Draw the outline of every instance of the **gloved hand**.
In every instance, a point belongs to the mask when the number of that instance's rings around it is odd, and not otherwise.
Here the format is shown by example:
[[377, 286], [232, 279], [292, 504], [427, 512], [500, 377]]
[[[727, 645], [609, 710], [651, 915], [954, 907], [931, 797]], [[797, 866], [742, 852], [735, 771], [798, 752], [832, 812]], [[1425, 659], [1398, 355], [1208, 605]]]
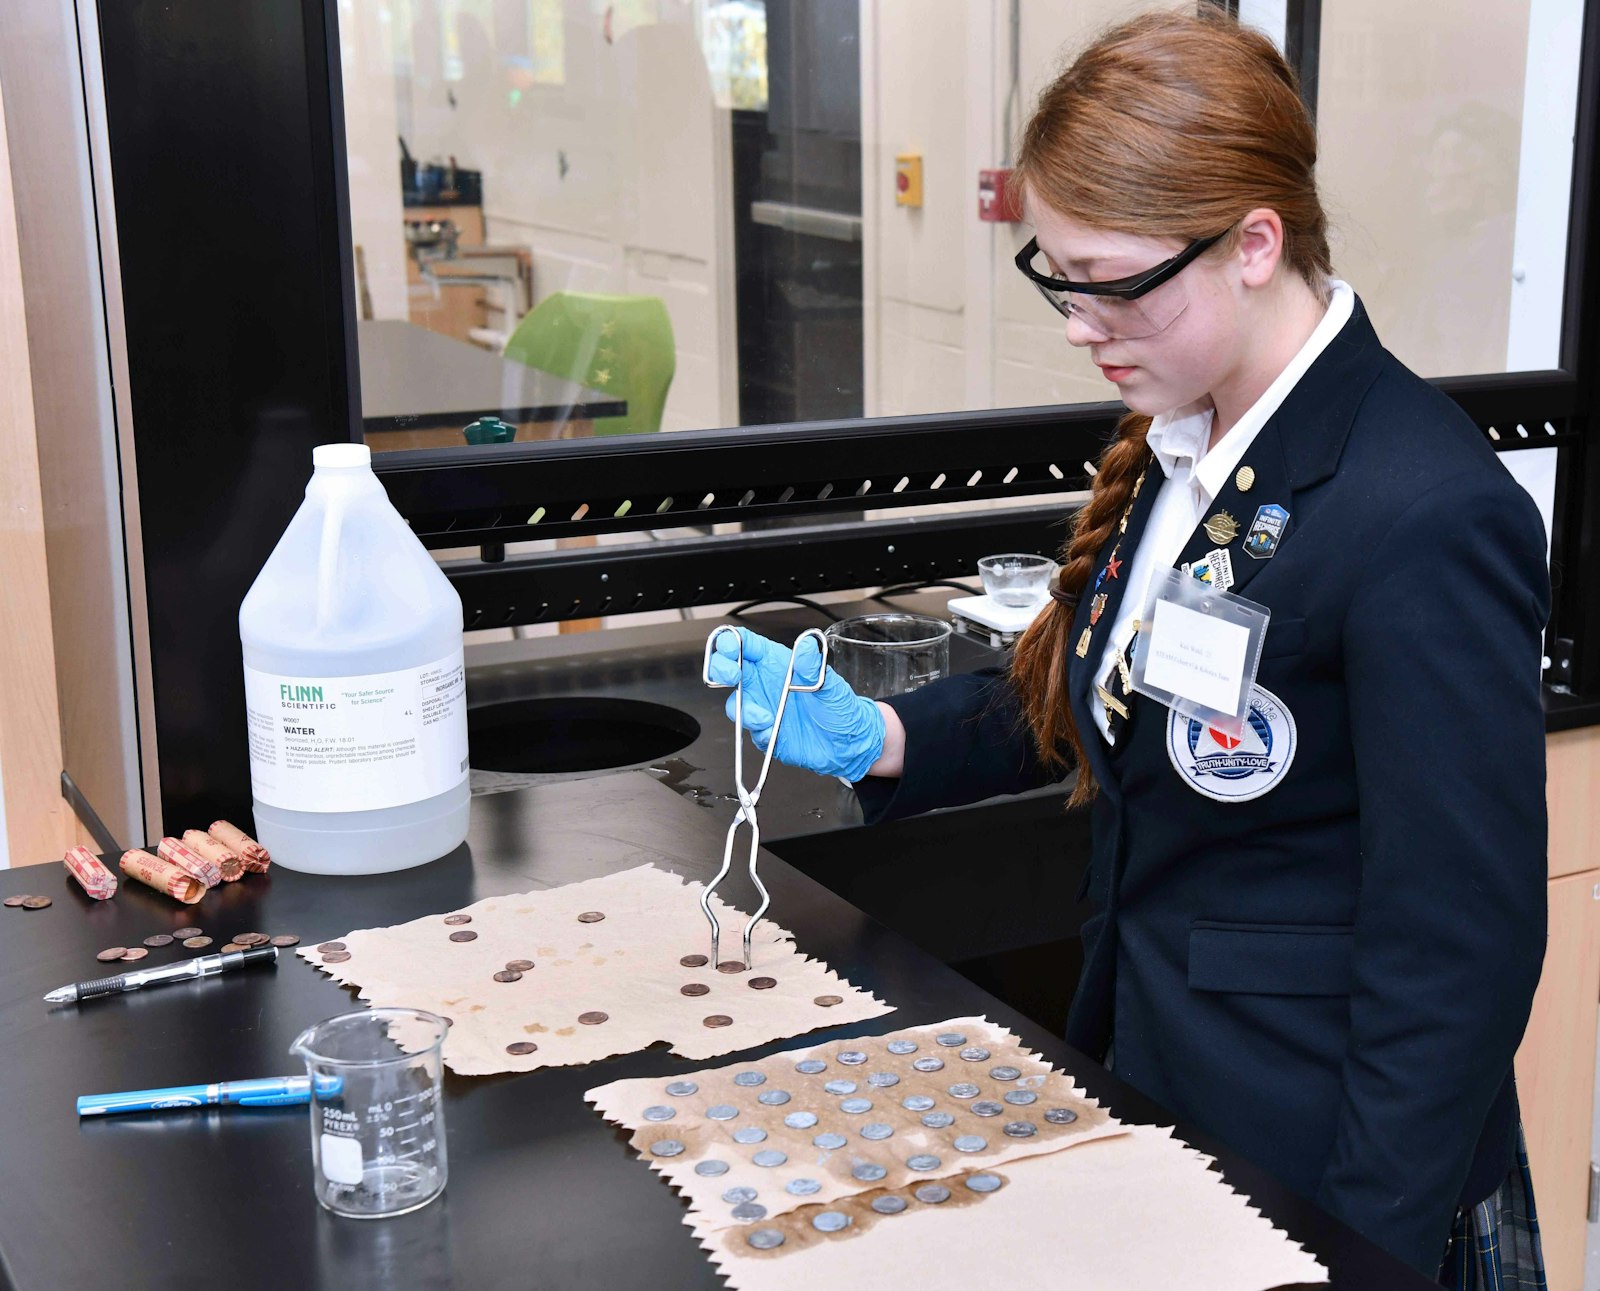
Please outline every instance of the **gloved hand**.
[[[876, 702], [856, 694], [830, 667], [821, 689], [813, 693], [790, 692], [774, 755], [777, 760], [821, 774], [839, 776], [853, 782], [864, 778], [883, 750], [886, 724]], [[743, 722], [758, 749], [765, 752], [772, 738], [772, 728], [792, 650], [743, 628], [737, 629], [743, 644]], [[730, 632], [718, 633], [708, 673], [717, 683], [734, 687], [739, 681], [738, 648]], [[801, 641], [794, 677], [796, 685], [816, 682], [820, 653], [812, 637]], [[732, 720], [736, 695], [729, 694], [725, 711]]]

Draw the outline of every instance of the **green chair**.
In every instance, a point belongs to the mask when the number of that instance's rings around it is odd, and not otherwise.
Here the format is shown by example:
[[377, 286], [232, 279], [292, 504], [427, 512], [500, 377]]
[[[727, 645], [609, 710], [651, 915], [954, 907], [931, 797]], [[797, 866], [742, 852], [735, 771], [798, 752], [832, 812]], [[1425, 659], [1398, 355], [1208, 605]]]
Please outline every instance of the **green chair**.
[[505, 345], [504, 357], [627, 400], [625, 416], [595, 418], [592, 431], [597, 436], [653, 433], [659, 430], [666, 397], [675, 373], [675, 339], [664, 301], [654, 296], [610, 295], [561, 291], [544, 299], [521, 320]]

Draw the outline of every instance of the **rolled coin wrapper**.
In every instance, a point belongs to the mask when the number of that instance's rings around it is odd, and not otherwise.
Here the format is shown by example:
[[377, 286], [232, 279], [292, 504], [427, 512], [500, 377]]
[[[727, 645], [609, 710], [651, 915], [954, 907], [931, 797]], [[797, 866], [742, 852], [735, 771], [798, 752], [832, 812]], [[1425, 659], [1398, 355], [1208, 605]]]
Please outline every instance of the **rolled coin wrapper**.
[[252, 872], [263, 873], [269, 869], [270, 855], [262, 845], [234, 825], [224, 820], [219, 820], [210, 825], [209, 834], [241, 858], [246, 869]]
[[244, 872], [244, 863], [237, 853], [204, 831], [188, 830], [183, 835], [182, 842], [190, 849], [218, 866], [224, 883], [238, 880]]
[[115, 894], [118, 884], [116, 876], [87, 848], [80, 846], [68, 850], [63, 858], [63, 864], [89, 896], [97, 900], [107, 900]]
[[120, 860], [120, 867], [125, 874], [171, 896], [184, 904], [195, 904], [207, 891], [205, 883], [173, 863], [137, 848], [124, 853]]
[[220, 865], [215, 861], [202, 856], [176, 838], [166, 837], [160, 841], [157, 854], [159, 858], [170, 862], [202, 881], [207, 888], [216, 887], [222, 880]]

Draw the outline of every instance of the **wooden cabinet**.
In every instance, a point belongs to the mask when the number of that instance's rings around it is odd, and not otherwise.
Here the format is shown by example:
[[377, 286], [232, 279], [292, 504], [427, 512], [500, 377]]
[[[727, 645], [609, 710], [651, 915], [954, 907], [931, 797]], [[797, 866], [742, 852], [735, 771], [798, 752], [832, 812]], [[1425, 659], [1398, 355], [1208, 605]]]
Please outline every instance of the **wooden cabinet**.
[[[437, 286], [420, 274], [415, 257], [407, 253], [407, 284], [410, 322], [470, 344], [470, 329], [486, 327], [485, 290], [480, 286]], [[483, 246], [485, 239], [485, 222], [481, 206], [405, 207], [404, 216], [407, 221], [452, 220], [459, 231], [458, 246]]]
[[1542, 977], [1517, 1063], [1518, 1086], [1551, 1291], [1579, 1291], [1583, 1284], [1595, 1068], [1597, 1013], [1600, 1008], [1600, 784], [1600, 731], [1594, 728], [1550, 735], [1547, 747], [1550, 817], [1549, 935]]

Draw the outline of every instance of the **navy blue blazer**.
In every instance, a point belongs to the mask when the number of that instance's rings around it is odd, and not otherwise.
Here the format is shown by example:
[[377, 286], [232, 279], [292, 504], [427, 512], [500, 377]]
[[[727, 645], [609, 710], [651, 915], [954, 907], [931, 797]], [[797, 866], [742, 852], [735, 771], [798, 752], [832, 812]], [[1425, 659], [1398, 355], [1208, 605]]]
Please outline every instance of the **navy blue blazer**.
[[[1549, 587], [1542, 520], [1465, 413], [1383, 349], [1358, 299], [1351, 319], [1292, 390], [1243, 456], [1256, 475], [1247, 493], [1233, 480], [1214, 501], [1244, 528], [1230, 545], [1236, 592], [1272, 610], [1257, 681], [1293, 720], [1257, 721], [1256, 764], [1209, 779], [1196, 768], [1209, 735], [1141, 694], [1115, 750], [1092, 723], [1093, 682], [1123, 583], [1107, 579], [1110, 600], [1069, 674], [1071, 704], [1101, 790], [1091, 809], [1093, 848], [1085, 887], [1097, 910], [1083, 926], [1084, 970], [1067, 1020], [1066, 1039], [1098, 1059], [1110, 1048], [1116, 1074], [1258, 1163], [1419, 1270], [1436, 1276], [1456, 1206], [1483, 1200], [1510, 1169], [1518, 1116], [1512, 1066], [1542, 966], [1546, 931], [1545, 735], [1539, 686]], [[952, 677], [891, 701], [907, 731], [904, 775], [857, 785], [869, 821], [894, 818], [1048, 783], [1004, 673]], [[1258, 507], [1275, 502], [1290, 514], [1274, 553], [1257, 559], [1243, 548]], [[1164, 477], [1154, 464], [1131, 514], [1123, 555], [1134, 551]], [[1272, 783], [1260, 796], [1227, 800], [1197, 785], [1237, 792], [1239, 775]], [[1191, 563], [1217, 545], [1198, 527], [1179, 560]], [[1090, 625], [1085, 594], [1070, 639]]]

